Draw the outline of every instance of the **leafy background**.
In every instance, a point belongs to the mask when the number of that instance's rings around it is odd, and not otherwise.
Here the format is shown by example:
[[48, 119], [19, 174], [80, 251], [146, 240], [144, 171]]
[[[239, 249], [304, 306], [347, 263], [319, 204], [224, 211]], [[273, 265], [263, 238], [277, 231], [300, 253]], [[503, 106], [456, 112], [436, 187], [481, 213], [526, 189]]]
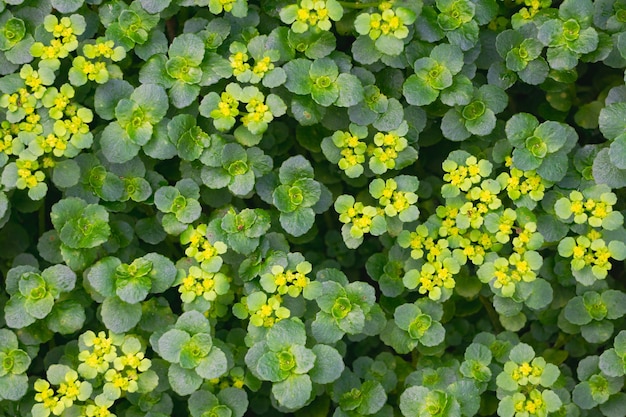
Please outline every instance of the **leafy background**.
[[624, 193], [626, 182], [626, 37], [626, 2], [619, 0], [439, 0], [435, 1], [239, 0], [0, 0], [0, 253], [3, 284], [0, 299], [0, 415], [240, 417], [244, 415], [349, 416], [626, 416], [626, 328]]

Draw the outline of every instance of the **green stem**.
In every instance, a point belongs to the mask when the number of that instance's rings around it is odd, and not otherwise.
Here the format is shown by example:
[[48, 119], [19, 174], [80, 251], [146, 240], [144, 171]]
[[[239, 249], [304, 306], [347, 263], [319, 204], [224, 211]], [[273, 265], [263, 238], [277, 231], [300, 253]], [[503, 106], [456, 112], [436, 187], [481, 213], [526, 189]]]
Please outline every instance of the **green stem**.
[[563, 333], [559, 333], [557, 339], [554, 344], [553, 349], [558, 350], [566, 344], [570, 340], [572, 336], [571, 335], [567, 335]]
[[38, 220], [39, 236], [43, 235], [46, 230], [46, 211], [45, 202], [44, 202], [39, 209], [38, 214]]
[[494, 328], [498, 332], [504, 331], [503, 330], [502, 326], [499, 320], [499, 316], [489, 299], [479, 294], [479, 300], [483, 305], [487, 312], [489, 318]]
[[364, 9], [372, 7], [378, 7], [380, 4], [380, 2], [376, 2], [362, 3], [358, 2], [338, 1], [338, 2], [341, 6], [345, 8], [356, 9]]

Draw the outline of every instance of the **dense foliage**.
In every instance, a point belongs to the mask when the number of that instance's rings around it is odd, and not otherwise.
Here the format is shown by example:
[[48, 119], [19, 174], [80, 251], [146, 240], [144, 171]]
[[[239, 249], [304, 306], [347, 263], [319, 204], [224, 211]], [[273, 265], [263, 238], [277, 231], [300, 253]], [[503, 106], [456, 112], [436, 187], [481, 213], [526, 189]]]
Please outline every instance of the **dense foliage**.
[[626, 295], [624, 211], [626, 207], [626, 0], [0, 0], [0, 326], [0, 416], [128, 417], [369, 416], [626, 417]]

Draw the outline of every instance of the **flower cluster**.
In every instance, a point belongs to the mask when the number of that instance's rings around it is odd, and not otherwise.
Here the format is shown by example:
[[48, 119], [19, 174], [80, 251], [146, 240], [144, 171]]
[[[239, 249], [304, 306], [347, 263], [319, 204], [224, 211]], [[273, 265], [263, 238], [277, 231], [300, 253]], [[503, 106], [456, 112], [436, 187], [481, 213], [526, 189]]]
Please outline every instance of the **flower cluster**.
[[554, 364], [549, 363], [542, 357], [536, 357], [533, 349], [529, 345], [522, 343], [510, 350], [509, 359], [504, 365], [504, 369], [496, 378], [498, 388], [502, 390], [505, 395], [498, 406], [498, 413], [503, 416], [513, 417], [528, 416], [541, 416], [558, 410], [562, 407], [562, 402], [555, 392], [549, 389], [559, 377], [560, 372]]
[[311, 281], [306, 275], [312, 271], [312, 265], [305, 261], [300, 263], [296, 266], [295, 271], [287, 270], [281, 265], [276, 265], [271, 268], [270, 273], [262, 275], [260, 282], [264, 290], [270, 293], [276, 292], [281, 295], [287, 294], [292, 297], [298, 297]]
[[288, 6], [281, 9], [280, 14], [281, 19], [284, 23], [291, 24], [291, 29], [297, 33], [301, 33], [311, 29], [322, 30], [326, 31], [330, 30], [332, 25], [331, 21], [337, 21], [341, 19], [343, 15], [343, 9], [340, 3], [335, 0], [300, 0], [298, 4]]
[[[76, 370], [64, 365], [51, 365], [47, 371], [47, 379], [39, 379], [34, 383], [36, 404], [31, 408], [34, 416], [62, 415], [69, 412], [81, 412], [89, 416], [106, 416], [113, 415], [110, 409], [114, 401], [127, 393], [148, 392], [156, 385], [157, 377], [152, 371], [148, 371], [151, 366], [151, 360], [145, 357], [145, 348], [136, 336], [128, 335], [107, 334], [102, 331], [97, 334], [89, 330], [80, 336], [78, 358], [80, 362]], [[97, 390], [102, 390], [96, 395]]]
[[36, 42], [32, 44], [30, 51], [33, 56], [41, 58], [42, 62], [57, 68], [60, 64], [59, 60], [68, 57], [69, 53], [77, 49], [79, 44], [77, 37], [83, 34], [86, 28], [86, 21], [82, 15], [74, 14], [69, 17], [65, 16], [60, 19], [54, 15], [49, 15], [44, 18], [43, 27], [46, 31], [52, 35], [52, 39], [45, 43], [41, 42]]
[[291, 314], [290, 310], [282, 305], [283, 297], [279, 294], [275, 294], [268, 297], [266, 293], [261, 291], [257, 291], [245, 297], [242, 297], [241, 301], [233, 307], [233, 313], [239, 318], [243, 319], [249, 316], [250, 320], [250, 325], [258, 327], [271, 327], [280, 320], [288, 318]]

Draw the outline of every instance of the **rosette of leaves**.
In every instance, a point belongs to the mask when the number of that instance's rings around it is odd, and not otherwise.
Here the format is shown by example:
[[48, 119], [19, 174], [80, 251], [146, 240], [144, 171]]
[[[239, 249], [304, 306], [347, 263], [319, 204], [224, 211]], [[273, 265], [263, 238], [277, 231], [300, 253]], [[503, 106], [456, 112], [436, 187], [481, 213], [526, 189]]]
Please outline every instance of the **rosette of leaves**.
[[485, 391], [492, 377], [492, 370], [490, 367], [493, 356], [489, 348], [483, 344], [474, 342], [467, 347], [464, 354], [464, 361], [462, 362], [459, 370], [463, 376], [474, 380], [482, 386], [481, 391]]
[[147, 144], [152, 137], [156, 126], [164, 117], [169, 107], [169, 101], [164, 88], [156, 84], [141, 84], [127, 97], [118, 97], [118, 102], [114, 109], [115, 120], [107, 125], [101, 134], [100, 139], [103, 153], [107, 160], [113, 163], [123, 163], [131, 160], [137, 155], [142, 146]]
[[568, 164], [568, 153], [576, 144], [579, 138], [576, 132], [571, 126], [555, 121], [547, 121], [540, 124], [535, 116], [527, 113], [517, 113], [507, 121], [505, 128], [508, 141], [514, 148], [512, 155], [513, 161], [513, 166], [524, 171], [535, 170], [543, 178], [552, 182], [558, 182], [566, 175]]
[[537, 29], [535, 25], [532, 24], [528, 25], [524, 25], [514, 30], [510, 28], [499, 33], [496, 39], [496, 48], [499, 54], [505, 61], [506, 68], [517, 73], [521, 80], [532, 85], [537, 85], [542, 83], [546, 78], [549, 71], [549, 67], [542, 55], [544, 46], [541, 42], [537, 40]]
[[188, 400], [188, 407], [192, 417], [243, 417], [248, 408], [249, 403], [246, 392], [242, 389], [232, 387], [228, 387], [216, 393], [204, 390], [200, 390], [193, 393]]
[[257, 179], [271, 171], [273, 163], [272, 158], [264, 153], [261, 149], [255, 146], [246, 149], [237, 143], [227, 143], [217, 135], [212, 135], [212, 145], [202, 157], [203, 166], [201, 172], [201, 179], [206, 186], [212, 189], [218, 189], [226, 187], [234, 196], [243, 197], [250, 195], [254, 188]]
[[374, 308], [376, 298], [374, 288], [369, 284], [362, 282], [349, 283], [344, 274], [337, 270], [331, 269], [318, 273], [318, 281], [321, 276], [326, 279], [318, 290], [319, 296], [314, 298], [320, 309], [311, 325], [312, 334], [319, 343], [334, 343], [341, 339], [345, 334], [354, 335], [361, 333], [369, 333], [366, 327], [372, 319], [376, 320], [376, 310], [381, 310]]
[[[473, 416], [478, 415], [478, 411], [480, 404], [480, 386], [474, 381], [468, 378], [464, 378], [460, 372], [460, 363], [455, 359], [448, 359], [430, 356], [424, 356], [419, 358], [415, 370], [406, 376], [405, 383], [408, 391], [412, 387], [421, 387], [425, 388], [430, 392], [440, 392], [453, 397], [459, 405], [461, 415], [468, 416]], [[412, 399], [407, 398], [407, 406], [413, 403]]]
[[465, 51], [474, 46], [478, 42], [479, 25], [487, 23], [497, 14], [497, 7], [496, 2], [492, 0], [481, 3], [476, 3], [470, 0], [455, 1], [451, 0], [438, 0], [435, 5], [439, 11], [437, 18], [437, 24], [440, 29], [443, 30], [450, 43], [458, 46]]
[[144, 163], [141, 159], [135, 159], [123, 164], [114, 164], [110, 165], [111, 173], [118, 178], [122, 185], [122, 193], [118, 200], [124, 202], [128, 201], [139, 202], [143, 202], [152, 196], [152, 188], [150, 183], [146, 178], [147, 170]]
[[68, 197], [59, 201], [52, 206], [50, 216], [52, 224], [61, 242], [59, 248], [62, 259], [74, 270], [83, 270], [94, 261], [99, 247], [107, 241], [111, 235], [111, 227], [109, 223], [109, 213], [103, 206], [96, 204], [89, 204], [80, 198]]
[[310, 401], [314, 388], [313, 384], [328, 384], [338, 379], [345, 367], [341, 356], [335, 348], [324, 344], [316, 344], [310, 349], [306, 347], [307, 337], [304, 325], [298, 318], [280, 320], [266, 332], [264, 339], [254, 344], [248, 351], [245, 357], [245, 361], [252, 374], [261, 380], [272, 382], [272, 396], [284, 411], [299, 409]]
[[441, 124], [441, 129], [444, 136], [453, 141], [462, 141], [468, 138], [472, 135], [479, 136], [484, 136], [488, 135], [495, 129], [496, 123], [496, 115], [504, 110], [508, 103], [508, 97], [505, 91], [495, 85], [485, 84], [478, 88], [475, 88], [469, 103], [462, 106], [457, 106], [448, 110], [442, 119]]
[[[59, 264], [51, 266], [40, 272], [36, 267], [26, 265], [18, 266], [9, 270], [6, 276], [6, 290], [10, 297], [4, 306], [4, 319], [7, 325], [12, 328], [20, 329], [30, 325], [51, 315], [62, 295], [73, 290], [76, 282], [76, 275], [71, 269], [64, 265]], [[84, 322], [84, 312], [81, 308], [82, 318]]]
[[193, 161], [199, 158], [205, 150], [212, 146], [211, 138], [197, 123], [196, 118], [188, 114], [178, 114], [168, 122], [167, 127], [168, 134], [170, 141], [175, 145], [179, 157], [184, 160], [189, 161]]
[[168, 380], [173, 390], [180, 395], [188, 395], [198, 390], [204, 379], [218, 378], [226, 373], [230, 365], [224, 351], [213, 343], [212, 327], [209, 321], [202, 313], [195, 311], [189, 311], [180, 315], [174, 326], [163, 333], [159, 337], [153, 336], [151, 343], [156, 352], [164, 359], [170, 363], [168, 371]]
[[598, 121], [600, 130], [606, 139], [610, 141], [608, 156], [612, 164], [619, 169], [626, 169], [626, 136], [625, 132], [626, 124], [626, 120], [623, 115], [626, 114], [626, 103], [622, 102], [616, 102], [608, 105], [601, 110]]
[[432, 103], [439, 98], [446, 105], [463, 105], [468, 104], [472, 94], [472, 86], [468, 78], [460, 72], [464, 64], [462, 51], [457, 45], [441, 44], [434, 47], [428, 56], [416, 60], [413, 65], [414, 73], [407, 78], [403, 85], [403, 94], [409, 104], [417, 106], [422, 106]]
[[[434, 389], [419, 385], [414, 385], [407, 388], [400, 396], [399, 405], [400, 410], [405, 417], [427, 417], [436, 416], [440, 417], [473, 416], [478, 410], [480, 403], [477, 391], [467, 380], [453, 383], [447, 388], [438, 388]], [[459, 389], [460, 382], [464, 382]]]
[[[53, 180], [57, 186], [64, 188], [68, 188], [64, 185], [70, 185], [69, 189], [73, 191], [76, 195], [81, 195], [83, 199], [93, 199], [94, 197], [107, 201], [116, 201], [120, 199], [124, 193], [125, 183], [119, 176], [107, 169], [108, 164], [106, 160], [102, 161], [97, 155], [90, 153], [83, 153], [75, 158], [66, 162], [67, 173], [62, 174], [63, 180]], [[78, 172], [72, 173], [76, 167], [71, 167], [75, 164], [78, 168]], [[129, 161], [127, 164], [134, 166], [134, 162]], [[74, 177], [78, 183], [71, 184], [75, 181], [72, 177]]]
[[269, 213], [265, 210], [261, 209], [254, 209], [246, 208], [238, 212], [232, 207], [220, 218], [213, 219], [208, 226], [207, 232], [209, 240], [212, 243], [219, 241], [225, 242], [228, 248], [243, 255], [249, 255], [259, 246], [260, 238], [267, 232], [271, 225]]
[[325, 57], [312, 61], [300, 58], [287, 62], [283, 67], [287, 77], [285, 87], [291, 92], [298, 95], [310, 95], [313, 100], [321, 106], [326, 107], [333, 105], [340, 107], [351, 107], [363, 100], [364, 92], [362, 84], [356, 76], [348, 72], [342, 67], [342, 72], [335, 60]]
[[394, 319], [387, 322], [387, 325], [381, 334], [381, 340], [389, 346], [393, 347], [396, 352], [400, 354], [407, 353], [414, 349], [420, 344], [427, 347], [433, 347], [438, 345], [443, 342], [445, 335], [445, 330], [440, 322], [443, 316], [443, 310], [441, 304], [426, 298], [420, 298], [414, 303], [403, 304], [397, 307], [394, 312]]
[[162, 224], [165, 230], [178, 231], [174, 234], [181, 234], [187, 227], [187, 225], [198, 219], [201, 213], [201, 206], [198, 200], [200, 197], [200, 192], [199, 187], [196, 182], [189, 178], [184, 178], [179, 181], [173, 186], [164, 186], [155, 191], [154, 198], [155, 206], [160, 212], [164, 213]]
[[572, 401], [582, 409], [587, 410], [591, 409], [599, 405], [607, 403], [611, 397], [621, 391], [624, 385], [624, 378], [621, 376], [609, 376], [603, 373], [599, 367], [600, 359], [598, 355], [584, 357], [578, 364], [577, 371], [577, 375], [579, 382], [574, 388], [572, 392]]
[[[402, 279], [405, 273], [404, 264], [410, 253], [409, 251], [404, 249], [398, 245], [393, 245], [387, 253], [376, 253], [370, 256], [367, 261], [365, 266], [368, 274], [373, 280], [377, 281], [382, 294], [388, 297], [398, 297], [405, 289]], [[404, 233], [404, 230], [402, 236], [408, 236], [409, 232]]]
[[345, 370], [339, 379], [334, 383], [333, 400], [339, 405], [335, 410], [333, 417], [350, 417], [374, 415], [379, 416], [391, 415], [390, 410], [383, 409], [387, 401], [387, 394], [379, 381], [371, 380], [361, 381], [354, 373], [349, 370]]
[[114, 7], [109, 7], [107, 12], [103, 9], [100, 10], [101, 20], [106, 27], [106, 38], [113, 40], [115, 44], [123, 46], [127, 52], [133, 49], [137, 45], [143, 45], [148, 41], [151, 35], [151, 31], [158, 23], [160, 19], [158, 14], [151, 14], [143, 8], [141, 2], [136, 1], [128, 5], [121, 3], [114, 3]]
[[151, 83], [158, 84], [167, 89], [171, 104], [175, 107], [181, 109], [187, 107], [198, 97], [201, 87], [213, 84], [221, 79], [230, 77], [232, 73], [227, 61], [210, 52], [206, 52], [204, 40], [195, 33], [184, 33], [174, 38], [169, 47], [167, 55], [163, 54], [156, 54], [151, 57], [142, 68], [139, 75], [142, 83]]
[[[376, 127], [380, 121], [384, 120], [384, 115], [395, 113], [403, 106], [397, 106], [398, 102], [393, 97], [389, 97], [381, 91], [379, 87], [373, 84], [367, 84], [364, 80], [364, 100], [353, 106], [348, 109], [348, 114], [352, 123], [361, 126], [366, 126], [370, 124]], [[398, 111], [397, 114], [401, 113]]]
[[[310, 162], [302, 156], [293, 156], [283, 162], [278, 170], [278, 174], [267, 178], [258, 186], [259, 194], [266, 194], [266, 200], [270, 200], [280, 213], [279, 218], [280, 224], [286, 232], [294, 236], [300, 236], [306, 233], [313, 227], [316, 213], [323, 213], [330, 205], [330, 193], [324, 185], [314, 179], [314, 171]], [[271, 189], [271, 199], [268, 197]]]
[[613, 334], [614, 326], [612, 321], [623, 317], [626, 313], [626, 294], [617, 290], [606, 290], [601, 292], [591, 291], [587, 291], [569, 300], [563, 310], [563, 317], [569, 322], [580, 327], [581, 333], [584, 339], [591, 343], [603, 343]]
[[102, 303], [101, 314], [103, 322], [107, 328], [116, 333], [126, 332], [136, 325], [142, 317], [142, 309], [141, 302], [145, 300], [149, 294], [160, 293], [164, 292], [171, 287], [176, 277], [177, 271], [171, 260], [164, 256], [156, 253], [149, 253], [127, 264], [115, 257], [106, 257], [100, 260], [88, 269], [85, 273], [86, 280], [92, 293], [92, 298]]
[[16, 401], [20, 400], [25, 394], [28, 388], [28, 378], [26, 372], [31, 363], [31, 359], [27, 352], [19, 348], [18, 338], [13, 332], [7, 329], [0, 329], [0, 400]]
[[429, 42], [435, 42], [446, 37], [450, 44], [458, 46], [465, 52], [477, 44], [479, 37], [479, 26], [487, 24], [496, 17], [498, 10], [497, 3], [493, 0], [482, 2], [474, 2], [470, 0], [457, 1], [449, 0], [440, 0], [431, 5], [425, 5], [416, 23], [416, 34]]
[[352, 369], [355, 375], [365, 381], [378, 381], [382, 386], [384, 390], [388, 393], [394, 390], [398, 382], [398, 378], [395, 372], [399, 369], [400, 362], [396, 362], [396, 357], [390, 352], [381, 352], [373, 358], [366, 356], [359, 357], [353, 362]]
[[267, 233], [261, 238], [260, 243], [256, 250], [241, 262], [238, 271], [239, 276], [245, 281], [251, 281], [255, 276], [260, 276], [266, 273], [270, 273], [273, 266], [278, 264], [282, 265], [288, 263], [287, 253], [289, 252], [289, 246], [284, 235], [277, 233]]
[[3, 12], [0, 18], [0, 50], [9, 62], [20, 65], [22, 60], [18, 57], [29, 50], [34, 41], [32, 34], [27, 32], [25, 22], [20, 18], [15, 16], [8, 10]]
[[558, 17], [547, 20], [540, 26], [536, 38], [548, 47], [546, 56], [551, 68], [557, 70], [571, 70], [577, 65], [580, 57], [596, 50], [599, 40], [598, 32], [592, 27], [593, 5], [592, 0], [565, 0], [558, 8]]

